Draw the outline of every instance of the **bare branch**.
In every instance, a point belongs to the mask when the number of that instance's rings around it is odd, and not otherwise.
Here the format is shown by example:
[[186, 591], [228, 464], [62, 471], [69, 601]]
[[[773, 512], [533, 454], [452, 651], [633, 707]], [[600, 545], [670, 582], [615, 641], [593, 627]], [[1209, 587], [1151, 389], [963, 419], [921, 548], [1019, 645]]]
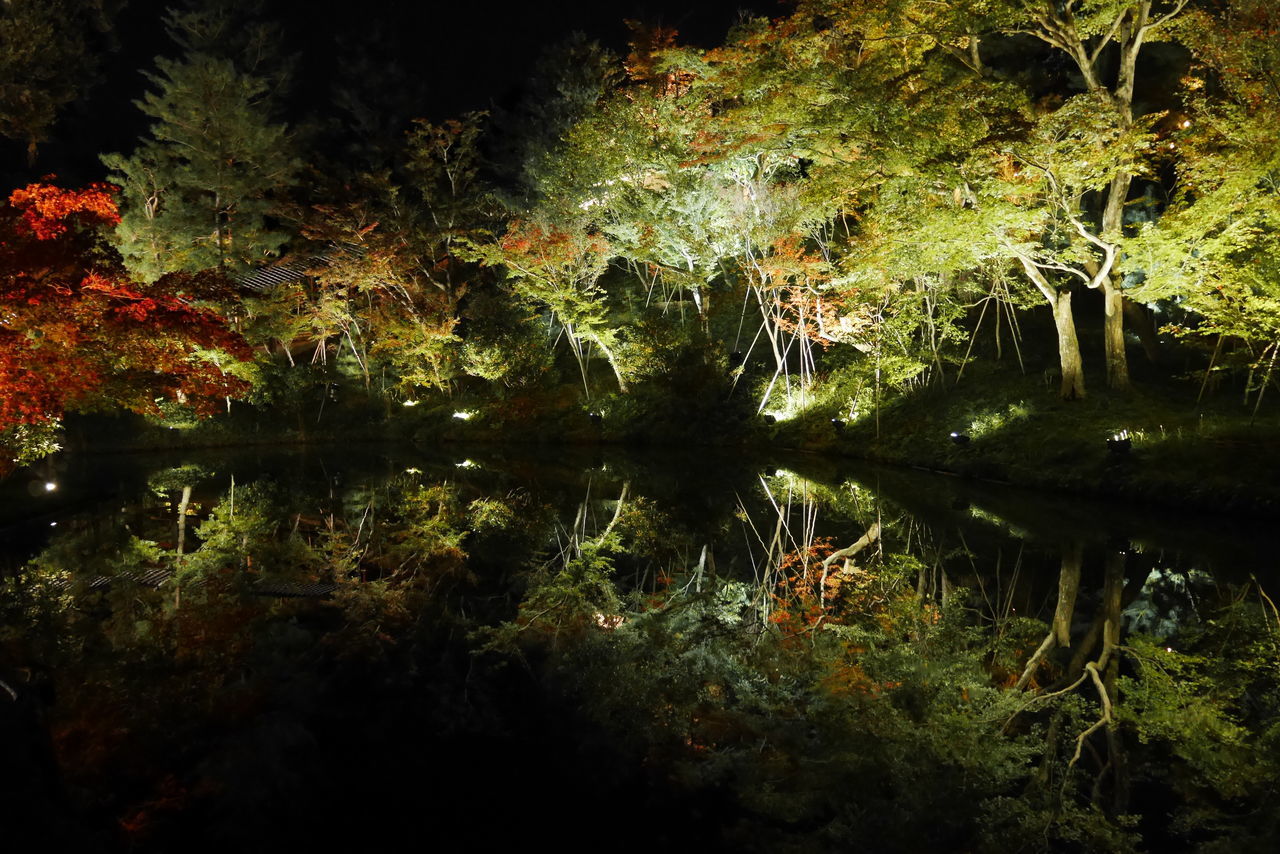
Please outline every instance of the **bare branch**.
[[1056, 646], [1056, 635], [1052, 630], [1045, 638], [1027, 663], [1022, 674], [1014, 686], [1014, 690], [1021, 690], [1026, 687], [1044, 656]]
[[1145, 25], [1141, 31], [1142, 35], [1162, 26], [1175, 17], [1180, 14], [1187, 5], [1190, 0], [1178, 0], [1173, 8], [1163, 16]]
[[836, 560], [845, 559], [845, 569], [849, 568], [849, 559], [879, 539], [880, 531], [880, 523], [877, 521], [872, 524], [861, 538], [849, 547], [834, 552], [822, 561], [822, 567], [825, 572]]
[[[1077, 737], [1075, 750], [1072, 758], [1067, 766], [1068, 770], [1074, 766], [1079, 759], [1086, 739], [1104, 726], [1109, 726], [1112, 721], [1112, 710], [1110, 697], [1100, 677], [1098, 663], [1090, 662], [1084, 666], [1087, 674], [1091, 676], [1100, 697], [1102, 708], [1102, 713], [1097, 721]], [[1064, 788], [1067, 783], [1064, 778]]]
[[1072, 217], [1071, 221], [1077, 232], [1089, 242], [1103, 250], [1105, 258], [1097, 273], [1091, 278], [1085, 277], [1086, 282], [1090, 288], [1097, 288], [1108, 279], [1115, 262], [1117, 251], [1117, 247], [1104, 241], [1091, 233], [1078, 219]]

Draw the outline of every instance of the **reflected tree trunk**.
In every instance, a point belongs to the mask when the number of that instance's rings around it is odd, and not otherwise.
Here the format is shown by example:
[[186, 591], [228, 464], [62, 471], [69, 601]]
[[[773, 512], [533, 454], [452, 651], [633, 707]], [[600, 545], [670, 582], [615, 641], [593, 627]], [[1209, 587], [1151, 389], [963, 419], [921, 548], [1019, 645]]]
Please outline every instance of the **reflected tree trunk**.
[[192, 487], [188, 485], [183, 487], [177, 510], [177, 539], [176, 552], [180, 559], [184, 555], [186, 530], [186, 518], [192, 492]]
[[1064, 545], [1059, 578], [1059, 592], [1052, 625], [1049, 632], [1028, 661], [1015, 686], [1015, 690], [1023, 690], [1030, 684], [1039, 666], [1047, 654], [1055, 647], [1069, 648], [1071, 644], [1071, 628], [1074, 617], [1075, 603], [1078, 595], [1083, 557], [1083, 546], [1078, 540]]
[[[1103, 606], [1105, 617], [1103, 643], [1104, 647], [1100, 662], [1105, 660], [1105, 666], [1100, 664], [1103, 676], [1103, 681], [1112, 709], [1119, 701], [1117, 684], [1120, 658], [1118, 651], [1123, 618], [1125, 553], [1121, 551], [1110, 551], [1106, 559]], [[1128, 810], [1129, 778], [1126, 755], [1121, 736], [1113, 721], [1108, 721], [1106, 731], [1108, 751], [1108, 765], [1112, 773], [1113, 785], [1111, 809], [1118, 814]]]
[[[192, 487], [184, 484], [177, 510], [177, 537], [176, 552], [178, 565], [182, 563], [185, 547], [187, 513], [192, 493]], [[175, 580], [173, 606], [176, 611], [180, 607], [181, 599], [181, 584]]]
[[1067, 648], [1071, 646], [1071, 629], [1076, 601], [1079, 589], [1084, 546], [1076, 540], [1064, 548], [1060, 572], [1058, 599], [1053, 622], [1053, 634], [1058, 646]]

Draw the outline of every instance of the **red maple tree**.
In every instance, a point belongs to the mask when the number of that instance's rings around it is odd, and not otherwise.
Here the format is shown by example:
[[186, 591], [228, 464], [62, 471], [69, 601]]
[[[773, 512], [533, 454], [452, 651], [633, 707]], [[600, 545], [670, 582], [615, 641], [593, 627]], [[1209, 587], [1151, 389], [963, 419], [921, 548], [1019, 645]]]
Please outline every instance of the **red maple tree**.
[[199, 414], [210, 414], [223, 398], [243, 395], [249, 384], [223, 370], [219, 365], [252, 358], [247, 344], [218, 314], [191, 301], [210, 286], [209, 276], [172, 275], [146, 286], [131, 280], [116, 253], [103, 241], [103, 229], [120, 222], [111, 186], [96, 184], [74, 191], [39, 182], [14, 191], [0, 210], [0, 451], [0, 471], [11, 464], [17, 433], [23, 426], [58, 422], [67, 411], [123, 408], [135, 412], [156, 414], [165, 399], [187, 404]]

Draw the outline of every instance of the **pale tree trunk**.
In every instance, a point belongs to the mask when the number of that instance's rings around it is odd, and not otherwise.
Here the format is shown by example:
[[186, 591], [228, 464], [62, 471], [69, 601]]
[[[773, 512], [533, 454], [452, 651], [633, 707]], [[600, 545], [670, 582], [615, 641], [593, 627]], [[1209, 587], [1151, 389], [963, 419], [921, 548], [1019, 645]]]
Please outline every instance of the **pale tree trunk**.
[[[1078, 67], [1089, 90], [1104, 93], [1118, 110], [1122, 124], [1127, 129], [1133, 125], [1133, 108], [1139, 55], [1151, 32], [1163, 27], [1182, 13], [1190, 0], [1173, 0], [1166, 4], [1157, 4], [1150, 0], [1133, 0], [1113, 5], [1110, 26], [1102, 18], [1093, 22], [1105, 26], [1078, 28], [1072, 5], [1044, 0], [1032, 15], [1035, 22], [1030, 31], [1032, 35], [1068, 54]], [[1110, 272], [1097, 286], [1101, 287], [1104, 298], [1104, 337], [1108, 386], [1125, 391], [1130, 387], [1127, 359], [1125, 351], [1123, 298], [1117, 274]], [[1102, 238], [1114, 246], [1123, 241], [1123, 214], [1134, 174], [1127, 168], [1117, 172], [1107, 190], [1101, 232]], [[1113, 55], [1116, 61], [1114, 84], [1109, 87], [1104, 80], [1105, 69]]]
[[1082, 360], [1074, 322], [1070, 291], [1057, 292], [1051, 303], [1057, 332], [1061, 376], [1060, 395], [1063, 400], [1076, 400], [1085, 398], [1085, 389]]
[[1071, 647], [1071, 626], [1073, 621], [1075, 605], [1079, 590], [1083, 555], [1082, 543], [1077, 541], [1064, 546], [1060, 572], [1058, 599], [1053, 622], [1053, 632], [1058, 646], [1064, 648]]
[[1083, 554], [1082, 545], [1078, 540], [1064, 545], [1060, 572], [1058, 597], [1051, 629], [1028, 661], [1014, 688], [1020, 691], [1029, 685], [1044, 657], [1056, 647], [1067, 649], [1071, 647], [1071, 630], [1080, 583]]
[[[1120, 284], [1120, 276], [1113, 271], [1103, 279], [1101, 286], [1104, 302], [1104, 340], [1107, 380], [1109, 388], [1116, 390], [1128, 390], [1130, 386], [1124, 331], [1124, 299]], [[1124, 205], [1132, 182], [1132, 175], [1123, 172], [1116, 175], [1110, 185], [1102, 223], [1103, 236], [1110, 241], [1119, 242], [1122, 238]]]
[[615, 356], [611, 349], [604, 344], [598, 337], [592, 337], [592, 342], [601, 350], [614, 373], [619, 386], [619, 390], [625, 394], [630, 392], [626, 381], [620, 369]]
[[[176, 552], [178, 563], [182, 564], [185, 548], [185, 544], [187, 520], [187, 512], [190, 502], [193, 488], [189, 485], [184, 485], [177, 510], [177, 539]], [[180, 607], [181, 599], [181, 584], [175, 580], [173, 606], [175, 611]]]
[[192, 487], [188, 485], [183, 487], [181, 496], [177, 510], [177, 542], [176, 553], [180, 558], [184, 553], [187, 522], [187, 511], [189, 507], [192, 493]]
[[1107, 380], [1110, 389], [1124, 391], [1130, 388], [1129, 372], [1125, 347], [1123, 296], [1122, 292], [1114, 278], [1108, 278], [1102, 285], [1105, 311], [1104, 316], [1104, 337]]
[[1050, 283], [1041, 269], [1028, 257], [1017, 253], [1018, 259], [1026, 275], [1045, 298], [1052, 310], [1057, 334], [1061, 377], [1060, 396], [1065, 400], [1084, 399], [1085, 391], [1082, 361], [1073, 316], [1070, 291], [1060, 290]]

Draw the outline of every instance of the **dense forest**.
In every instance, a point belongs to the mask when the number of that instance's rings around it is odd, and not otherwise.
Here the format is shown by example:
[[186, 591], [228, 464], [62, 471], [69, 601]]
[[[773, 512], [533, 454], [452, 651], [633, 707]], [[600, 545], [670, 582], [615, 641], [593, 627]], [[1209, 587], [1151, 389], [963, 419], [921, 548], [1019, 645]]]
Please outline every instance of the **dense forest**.
[[710, 20], [638, 17], [598, 40], [539, 8], [473, 32], [439, 4], [278, 0], [0, 0], [0, 756], [0, 834], [43, 839], [46, 850], [129, 852], [435, 847], [485, 851], [549, 840], [560, 850], [847, 851], [1273, 851], [1280, 832], [1280, 627], [1271, 522], [1279, 505], [1280, 217], [1280, 6], [1273, 0], [796, 0]]
[[520, 90], [489, 110], [427, 121], [420, 80], [357, 44], [327, 77], [323, 107], [283, 33], [300, 20], [271, 19], [272, 4], [200, 2], [166, 12], [166, 39], [133, 104], [143, 133], [72, 184], [42, 174], [63, 113], [87, 96], [108, 51], [114, 5], [64, 1], [6, 3], [2, 129], [32, 177], [15, 179], [4, 212], [1, 434], [10, 462], [31, 462], [52, 450], [65, 414], [125, 408], [172, 428], [215, 413], [274, 432], [314, 428], [326, 403], [366, 424], [412, 418], [422, 430], [450, 431], [450, 414], [480, 414], [479, 435], [646, 437], [713, 444], [782, 421], [864, 428], [894, 401], [957, 383], [997, 362], [1021, 373], [1023, 397], [1048, 384], [1069, 401], [1100, 389], [1123, 397], [1138, 376], [1207, 395], [1226, 389], [1256, 414], [1279, 354], [1276, 317], [1277, 10], [1264, 0], [943, 3], [800, 2], [776, 19], [744, 15], [716, 48], [687, 47], [672, 29], [633, 22], [625, 57], [576, 34], [546, 47]]

